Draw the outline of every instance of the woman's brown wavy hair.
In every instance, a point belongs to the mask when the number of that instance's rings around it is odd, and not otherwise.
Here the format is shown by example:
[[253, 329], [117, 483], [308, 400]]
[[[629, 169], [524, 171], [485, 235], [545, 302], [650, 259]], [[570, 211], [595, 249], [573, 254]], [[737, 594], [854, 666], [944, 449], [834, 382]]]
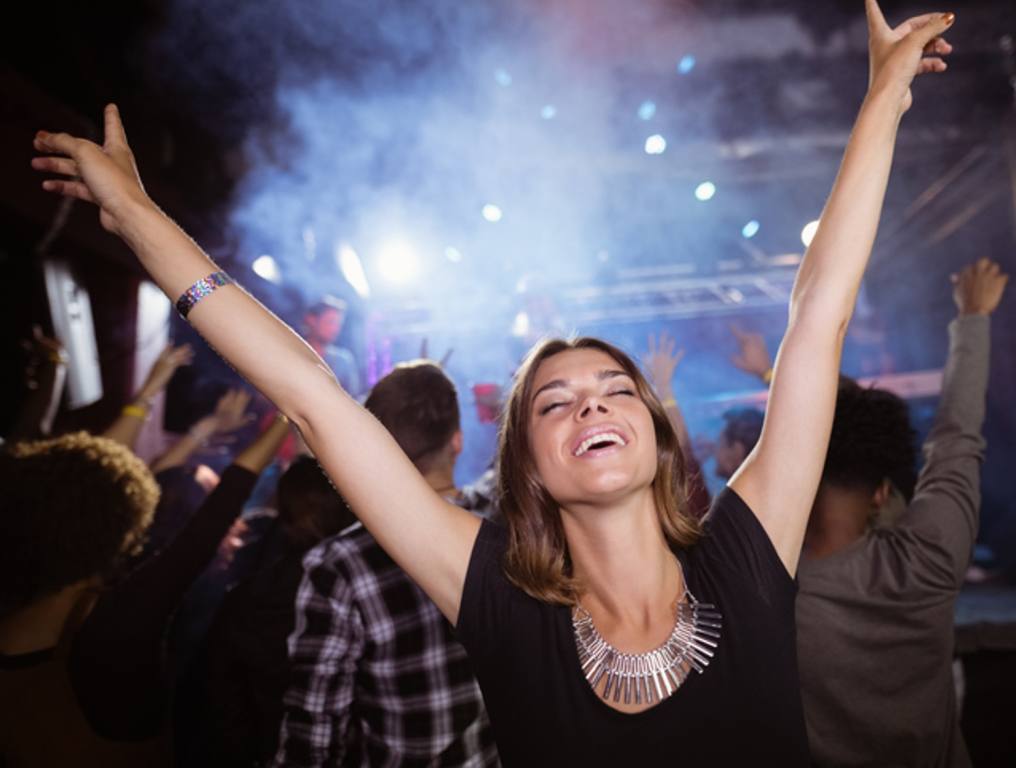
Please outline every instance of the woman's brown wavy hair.
[[610, 356], [634, 381], [639, 395], [650, 411], [657, 441], [657, 467], [652, 487], [658, 516], [664, 535], [671, 546], [683, 548], [692, 545], [700, 534], [699, 522], [688, 512], [685, 460], [675, 433], [663, 407], [634, 361], [617, 347], [596, 338], [583, 337], [575, 339], [551, 339], [538, 344], [529, 353], [516, 375], [506, 406], [499, 437], [498, 465], [500, 504], [509, 532], [509, 544], [504, 563], [507, 578], [533, 598], [546, 602], [573, 606], [581, 588], [572, 573], [568, 549], [558, 506], [538, 477], [530, 446], [530, 422], [535, 374], [544, 360], [566, 351], [588, 349], [600, 351]]

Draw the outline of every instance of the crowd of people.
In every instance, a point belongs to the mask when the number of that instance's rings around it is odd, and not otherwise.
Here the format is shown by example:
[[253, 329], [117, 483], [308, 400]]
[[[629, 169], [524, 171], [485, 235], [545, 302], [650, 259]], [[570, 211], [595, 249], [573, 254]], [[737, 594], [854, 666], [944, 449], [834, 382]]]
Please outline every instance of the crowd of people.
[[[982, 257], [952, 276], [955, 308], [937, 413], [920, 464], [906, 402], [889, 392], [840, 375], [841, 345], [876, 232], [897, 129], [916, 74], [943, 71], [952, 14], [928, 14], [891, 29], [869, 0], [870, 86], [815, 238], [801, 263], [783, 343], [773, 361], [760, 335], [733, 327], [739, 351], [733, 362], [769, 388], [766, 408], [728, 411], [721, 435], [707, 448], [692, 441], [671, 385], [682, 354], [668, 334], [651, 339], [643, 370], [630, 354], [598, 338], [556, 339], [539, 343], [521, 363], [498, 415], [499, 451], [492, 470], [466, 487], [456, 482], [456, 462], [465, 450], [458, 393], [439, 363], [421, 358], [396, 365], [357, 402], [360, 374], [351, 355], [333, 347], [346, 307], [325, 301], [307, 312], [303, 340], [230, 280], [144, 193], [116, 107], [106, 108], [104, 143], [40, 131], [35, 168], [58, 175], [45, 188], [96, 203], [104, 228], [123, 238], [192, 326], [277, 408], [221, 474], [195, 467], [200, 447], [250, 425], [251, 391], [231, 390], [183, 436], [146, 464], [132, 450], [154, 402], [179, 368], [193, 363], [189, 346], [170, 346], [159, 357], [142, 386], [104, 433], [50, 436], [65, 359], [58, 343], [36, 332], [33, 396], [0, 451], [0, 584], [0, 766], [653, 765], [968, 765], [952, 678], [953, 612], [977, 534], [991, 318], [1009, 279], [994, 261]], [[701, 475], [707, 449], [727, 486], [712, 499]]]

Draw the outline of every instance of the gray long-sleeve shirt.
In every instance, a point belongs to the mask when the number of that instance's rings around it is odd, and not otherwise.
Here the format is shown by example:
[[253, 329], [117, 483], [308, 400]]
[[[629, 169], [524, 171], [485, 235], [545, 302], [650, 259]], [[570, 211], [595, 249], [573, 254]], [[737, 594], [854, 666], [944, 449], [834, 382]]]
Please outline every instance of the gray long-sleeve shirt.
[[959, 731], [952, 674], [954, 604], [969, 563], [978, 526], [980, 467], [985, 447], [981, 433], [988, 376], [989, 318], [982, 316], [963, 316], [950, 323], [950, 349], [935, 423], [923, 447], [925, 462], [912, 501], [893, 527], [873, 529], [849, 547], [823, 559], [801, 560], [796, 610], [801, 685], [812, 758], [819, 765], [968, 766], [970, 761]]

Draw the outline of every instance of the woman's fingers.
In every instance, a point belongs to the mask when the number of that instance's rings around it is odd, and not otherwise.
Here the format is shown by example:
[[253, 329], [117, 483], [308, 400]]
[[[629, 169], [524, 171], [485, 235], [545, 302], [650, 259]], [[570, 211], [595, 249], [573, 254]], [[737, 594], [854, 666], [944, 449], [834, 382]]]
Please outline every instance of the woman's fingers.
[[88, 188], [83, 182], [77, 181], [53, 180], [47, 180], [42, 182], [42, 186], [44, 190], [65, 196], [73, 197], [91, 203], [97, 203]]
[[66, 133], [51, 133], [44, 131], [38, 131], [34, 139], [33, 144], [38, 151], [75, 157], [81, 146], [86, 140], [76, 138]]
[[117, 106], [114, 104], [109, 104], [105, 107], [104, 114], [105, 140], [106, 145], [113, 144], [124, 147], [128, 146], [127, 138]]
[[917, 74], [938, 73], [944, 72], [947, 68], [947, 63], [940, 58], [936, 57], [921, 58], [918, 69]]
[[888, 31], [889, 27], [876, 0], [866, 0], [865, 4], [866, 8], [866, 14], [869, 26], [872, 32], [880, 31]]
[[938, 13], [928, 13], [910, 18], [903, 22], [891, 31], [900, 37], [904, 37], [916, 29], [923, 27], [930, 23], [943, 14]]
[[40, 171], [74, 177], [79, 176], [78, 168], [76, 161], [68, 158], [58, 157], [37, 157], [32, 159], [31, 164], [34, 169]]
[[953, 48], [945, 39], [938, 37], [933, 40], [924, 47], [923, 52], [928, 55], [935, 54], [947, 55], [952, 52]]

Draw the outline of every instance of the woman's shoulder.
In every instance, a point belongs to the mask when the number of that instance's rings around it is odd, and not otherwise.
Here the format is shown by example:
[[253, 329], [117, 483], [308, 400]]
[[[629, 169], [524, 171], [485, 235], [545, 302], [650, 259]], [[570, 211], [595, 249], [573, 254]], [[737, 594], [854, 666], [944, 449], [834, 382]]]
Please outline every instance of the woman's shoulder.
[[787, 571], [763, 526], [747, 503], [728, 485], [715, 497], [709, 512], [703, 520], [701, 537], [689, 552], [703, 566], [734, 574], [759, 586], [766, 585], [767, 591], [776, 590], [784, 593], [792, 598], [796, 591], [795, 581]]

